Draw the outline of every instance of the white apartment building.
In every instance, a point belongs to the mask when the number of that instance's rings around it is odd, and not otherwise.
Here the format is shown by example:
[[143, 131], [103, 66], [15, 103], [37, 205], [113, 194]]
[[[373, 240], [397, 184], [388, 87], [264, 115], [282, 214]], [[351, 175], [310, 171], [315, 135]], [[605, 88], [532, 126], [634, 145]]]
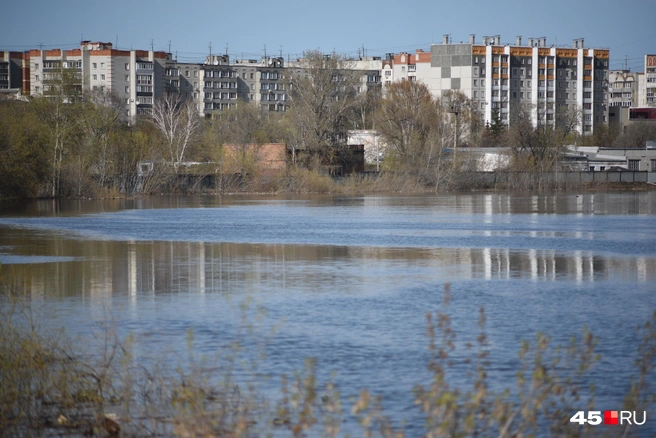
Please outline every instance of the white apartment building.
[[507, 124], [511, 122], [513, 112], [529, 107], [534, 125], [542, 124], [553, 125], [558, 119], [558, 115], [570, 111], [580, 111], [581, 115], [577, 131], [584, 134], [592, 134], [595, 125], [608, 123], [608, 78], [609, 49], [584, 49], [582, 38], [574, 40], [572, 48], [547, 47], [546, 38], [528, 38], [528, 45], [523, 45], [521, 37], [517, 37], [514, 45], [502, 44], [500, 36], [483, 37], [482, 44], [476, 44], [475, 35], [470, 35], [469, 42], [453, 43], [446, 34], [442, 44], [432, 44], [429, 53], [418, 50], [415, 54], [401, 53], [393, 56], [393, 63], [389, 63], [389, 56], [383, 66], [382, 77], [384, 83], [402, 80], [411, 80], [424, 82], [434, 96], [441, 96], [446, 90], [459, 90], [471, 99], [476, 110], [484, 123], [491, 123], [493, 110], [498, 109], [502, 120]]

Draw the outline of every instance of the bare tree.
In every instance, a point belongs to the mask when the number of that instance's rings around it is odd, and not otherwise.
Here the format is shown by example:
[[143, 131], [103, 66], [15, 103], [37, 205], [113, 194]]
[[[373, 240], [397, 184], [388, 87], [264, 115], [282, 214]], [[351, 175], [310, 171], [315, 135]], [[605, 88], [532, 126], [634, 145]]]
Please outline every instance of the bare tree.
[[583, 112], [580, 106], [576, 105], [570, 105], [566, 107], [561, 105], [556, 108], [555, 121], [555, 128], [561, 131], [563, 135], [567, 136], [571, 134], [575, 134], [578, 128], [582, 126]]
[[628, 148], [646, 148], [646, 142], [650, 140], [656, 140], [656, 124], [650, 121], [646, 120], [645, 121], [637, 120], [627, 127], [625, 131], [616, 138], [612, 143], [613, 147]]
[[308, 51], [295, 68], [291, 68], [288, 77], [291, 102], [288, 116], [294, 129], [290, 144], [295, 159], [297, 150], [305, 150], [319, 156], [323, 162], [333, 162], [338, 152], [346, 146], [347, 134], [351, 121], [351, 114], [357, 103], [357, 88], [360, 83], [360, 72], [356, 71], [347, 59], [337, 54], [325, 55], [318, 51]]
[[92, 91], [85, 94], [85, 101], [84, 110], [81, 117], [81, 122], [82, 128], [86, 134], [86, 141], [88, 148], [94, 155], [94, 164], [99, 177], [98, 183], [101, 188], [105, 188], [107, 178], [109, 170], [109, 137], [111, 132], [119, 126], [121, 122], [127, 122], [127, 115], [124, 101], [117, 96], [116, 94], [104, 91]]
[[47, 83], [44, 83], [44, 95], [36, 98], [32, 101], [33, 107], [37, 116], [43, 123], [51, 139], [52, 150], [51, 173], [51, 181], [50, 194], [54, 197], [61, 193], [62, 164], [67, 147], [76, 142], [79, 136], [79, 114], [80, 106], [75, 104], [81, 99], [81, 78], [79, 73], [73, 69], [63, 67], [51, 73]]
[[428, 89], [424, 84], [410, 81], [400, 81], [392, 84], [386, 88], [385, 95], [380, 101], [375, 120], [376, 127], [388, 145], [389, 153], [399, 158], [402, 163], [412, 164], [421, 159], [430, 147], [431, 131], [436, 125], [437, 119], [437, 108]]
[[199, 133], [202, 123], [198, 114], [198, 110], [193, 101], [183, 100], [180, 94], [174, 93], [169, 93], [157, 100], [152, 107], [152, 120], [155, 125], [164, 138], [170, 155], [170, 160], [177, 174], [180, 164], [184, 161], [187, 150], [189, 146]]
[[551, 126], [541, 125], [534, 128], [532, 118], [533, 108], [529, 106], [523, 106], [515, 109], [511, 115], [511, 122], [508, 132], [508, 141], [513, 151], [513, 165], [518, 169], [539, 173], [556, 169], [564, 150], [565, 140], [564, 132]]

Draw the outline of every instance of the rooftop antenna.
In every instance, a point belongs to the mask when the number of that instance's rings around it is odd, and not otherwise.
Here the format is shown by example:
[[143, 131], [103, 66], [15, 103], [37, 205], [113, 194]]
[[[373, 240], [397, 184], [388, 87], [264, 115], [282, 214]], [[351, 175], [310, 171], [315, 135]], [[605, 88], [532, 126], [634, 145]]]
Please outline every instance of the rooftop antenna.
[[116, 40], [115, 47], [118, 48], [118, 33], [116, 36]]
[[229, 46], [227, 42], [226, 45], [225, 55], [228, 56], [228, 50]]
[[151, 39], [151, 51], [154, 51], [154, 41], [155, 40]]
[[171, 40], [169, 40], [168, 45], [168, 53], [171, 53]]
[[39, 46], [40, 51], [44, 50], [43, 49], [43, 43], [41, 42], [40, 41]]
[[267, 59], [266, 46], [265, 44], [264, 47], [264, 60], [266, 64]]
[[209, 42], [209, 60], [211, 63], [212, 53], [212, 44], [213, 43]]
[[283, 57], [282, 52], [282, 45], [280, 45], [280, 48], [279, 55], [281, 59]]

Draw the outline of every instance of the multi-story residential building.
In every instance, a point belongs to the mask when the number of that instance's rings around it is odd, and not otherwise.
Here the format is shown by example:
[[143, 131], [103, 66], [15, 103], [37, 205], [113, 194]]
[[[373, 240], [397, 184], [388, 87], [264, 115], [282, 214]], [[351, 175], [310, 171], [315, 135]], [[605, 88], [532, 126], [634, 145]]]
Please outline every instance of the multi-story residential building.
[[23, 66], [24, 54], [20, 52], [0, 51], [0, 89], [16, 89], [21, 90], [23, 87]]
[[382, 86], [382, 74], [383, 62], [380, 57], [364, 57], [361, 59], [347, 63], [351, 69], [361, 72], [361, 84], [358, 88], [358, 92], [365, 92], [373, 90], [379, 90]]
[[639, 78], [643, 73], [635, 73], [628, 70], [614, 70], [609, 72], [609, 107], [614, 107], [618, 106], [623, 107], [635, 107], [638, 103], [638, 90]]
[[202, 111], [207, 116], [211, 115], [215, 110], [222, 110], [234, 107], [238, 98], [238, 84], [237, 71], [234, 67], [230, 65], [228, 56], [209, 56], [205, 64], [201, 66], [202, 78], [201, 85], [203, 106]]
[[66, 50], [58, 49], [29, 51], [30, 95], [48, 94], [61, 78], [62, 72], [67, 72], [69, 80], [74, 81], [73, 88], [80, 91], [85, 90], [114, 92], [120, 99], [125, 99], [129, 116], [133, 117], [139, 114], [149, 113], [155, 98], [161, 96], [164, 91], [165, 64], [170, 61], [170, 56], [164, 52], [137, 50], [126, 51], [113, 49], [111, 43], [83, 41], [79, 49]]
[[470, 35], [469, 43], [453, 43], [446, 34], [442, 44], [431, 44], [430, 57], [421, 50], [413, 54], [402, 53], [394, 56], [392, 65], [386, 62], [382, 71], [384, 81], [412, 80], [421, 81], [426, 84], [433, 95], [440, 96], [447, 90], [459, 90], [472, 100], [474, 107], [484, 122], [491, 123], [493, 111], [497, 109], [504, 123], [511, 123], [513, 112], [529, 110], [534, 124], [554, 125], [565, 113], [571, 113], [578, 118], [577, 131], [584, 134], [591, 134], [596, 124], [608, 124], [608, 71], [609, 49], [584, 49], [582, 38], [575, 40], [572, 48], [547, 47], [546, 38], [528, 38], [528, 45], [523, 45], [519, 36], [514, 45], [501, 44], [500, 36], [484, 37], [481, 45], [476, 43], [475, 35]]
[[644, 75], [640, 78], [639, 93], [639, 107], [656, 107], [656, 55], [645, 55], [645, 66]]

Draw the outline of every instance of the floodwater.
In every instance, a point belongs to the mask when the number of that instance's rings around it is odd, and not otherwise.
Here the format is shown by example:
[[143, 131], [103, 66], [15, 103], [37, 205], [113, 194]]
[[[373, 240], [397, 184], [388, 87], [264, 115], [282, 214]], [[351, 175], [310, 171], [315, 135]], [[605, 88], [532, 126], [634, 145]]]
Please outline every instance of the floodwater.
[[[320, 385], [333, 378], [349, 412], [349, 400], [365, 388], [382, 397], [386, 412], [412, 436], [422, 435], [421, 415], [413, 402], [413, 386], [429, 383], [426, 314], [449, 311], [457, 337], [453, 378], [457, 384], [467, 385], [464, 343], [477, 340], [479, 308], [485, 307], [490, 355], [490, 383], [492, 390], [514, 389], [521, 339], [533, 341], [537, 332], [546, 332], [560, 346], [587, 327], [600, 339], [597, 351], [603, 356], [592, 372], [598, 410], [622, 410], [623, 395], [628, 391], [639, 341], [636, 326], [647, 321], [656, 308], [656, 192], [625, 192], [621, 193], [495, 194], [446, 194], [435, 196], [189, 197], [157, 197], [135, 200], [79, 201], [42, 201], [0, 204], [0, 273], [2, 280], [27, 298], [49, 328], [65, 327], [69, 335], [81, 337], [110, 320], [121, 335], [134, 334], [137, 354], [151, 355], [161, 351], [185, 351], [188, 330], [193, 328], [196, 350], [207, 354], [238, 339], [252, 346], [243, 354], [267, 353], [257, 360], [256, 376], [269, 376], [263, 388], [279, 387], [280, 376], [303, 368], [305, 358], [316, 358]], [[441, 301], [446, 284], [450, 285], [451, 302], [446, 310]], [[655, 431], [656, 421], [648, 411], [648, 421], [641, 431]]]

